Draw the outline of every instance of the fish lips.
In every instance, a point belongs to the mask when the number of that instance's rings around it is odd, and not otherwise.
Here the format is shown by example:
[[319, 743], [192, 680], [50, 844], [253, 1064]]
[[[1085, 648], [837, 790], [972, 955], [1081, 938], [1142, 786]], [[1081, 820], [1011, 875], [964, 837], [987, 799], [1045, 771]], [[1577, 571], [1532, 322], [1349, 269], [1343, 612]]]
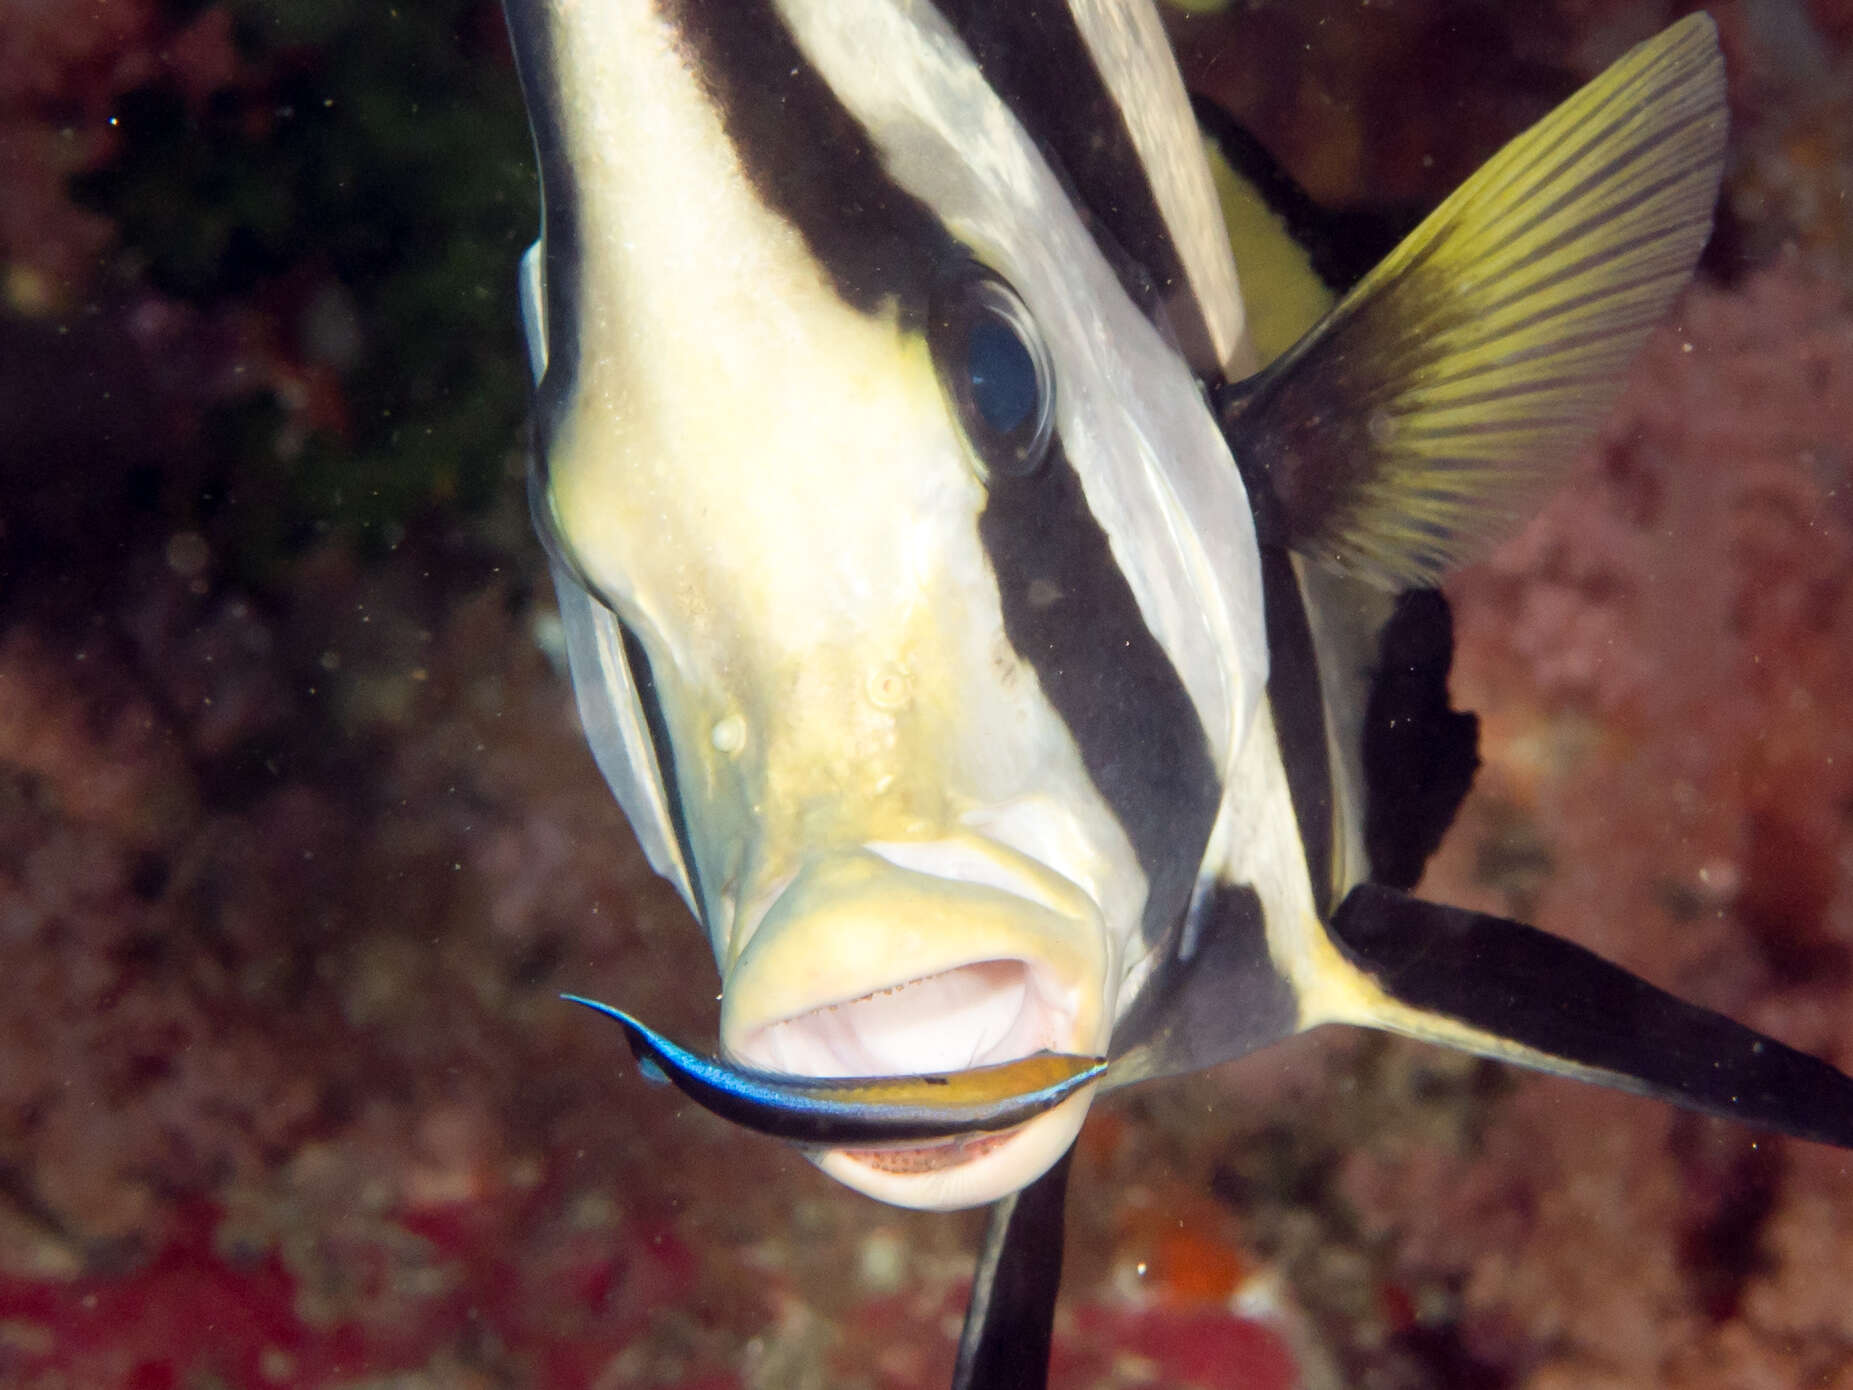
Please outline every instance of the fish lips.
[[[1039, 1054], [1101, 1055], [1111, 1028], [1107, 937], [1098, 911], [1083, 890], [1032, 859], [979, 837], [905, 847], [907, 868], [871, 848], [812, 859], [773, 903], [725, 978], [720, 1035], [724, 1053], [745, 1066], [792, 1076], [833, 1077], [959, 1074]], [[1004, 1133], [960, 1134], [921, 1144], [812, 1148], [813, 1161], [844, 1184], [897, 1206], [942, 1210], [988, 1203], [1031, 1182], [1058, 1159], [1079, 1131], [1094, 1090], [1091, 1079], [1056, 1105]], [[913, 866], [937, 860], [959, 872], [958, 878]]]

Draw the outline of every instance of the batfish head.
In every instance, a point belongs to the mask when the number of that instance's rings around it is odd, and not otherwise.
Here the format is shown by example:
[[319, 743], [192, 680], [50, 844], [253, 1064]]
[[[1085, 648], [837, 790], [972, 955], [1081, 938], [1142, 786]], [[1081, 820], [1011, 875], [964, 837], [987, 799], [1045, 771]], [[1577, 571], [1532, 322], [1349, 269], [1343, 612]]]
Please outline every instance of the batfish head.
[[[1160, 941], [1186, 913], [1222, 797], [1223, 770], [1253, 715], [1267, 675], [1254, 540], [1240, 483], [1194, 375], [1241, 351], [1234, 282], [1181, 86], [1151, 15], [1050, 20], [1028, 35], [1023, 18], [878, 0], [778, 5], [520, 0], [510, 14], [540, 147], [546, 198], [545, 267], [529, 319], [542, 330], [536, 512], [553, 545], [581, 706], [598, 755], [646, 847], [706, 927], [722, 975], [722, 1051], [743, 1066], [810, 1077], [945, 1073], [1048, 1051], [1099, 1056]], [[853, 1187], [905, 1206], [950, 1207], [987, 1202], [1036, 1178], [1068, 1147], [1092, 1088], [1009, 1133], [908, 1149], [819, 1153], [821, 1166]], [[1052, 131], [1102, 155], [1087, 169], [1064, 163]], [[1115, 102], [1131, 82], [1146, 106], [1135, 130]], [[1048, 73], [1010, 64], [1034, 40]]]

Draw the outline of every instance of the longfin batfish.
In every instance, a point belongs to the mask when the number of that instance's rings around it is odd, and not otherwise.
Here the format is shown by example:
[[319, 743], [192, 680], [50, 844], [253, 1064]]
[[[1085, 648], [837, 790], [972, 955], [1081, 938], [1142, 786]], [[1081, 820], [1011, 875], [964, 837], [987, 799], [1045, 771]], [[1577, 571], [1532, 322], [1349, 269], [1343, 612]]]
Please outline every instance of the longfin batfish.
[[[1279, 230], [1223, 219], [1255, 185], [1226, 131], [1215, 177], [1155, 12], [1143, 3], [994, 4], [971, 0], [505, 0], [542, 168], [544, 235], [523, 265], [523, 308], [537, 384], [533, 509], [550, 551], [587, 736], [646, 853], [705, 927], [723, 976], [719, 1057], [685, 1052], [613, 1009], [640, 1052], [717, 1112], [799, 1140], [834, 1177], [884, 1200], [931, 1209], [997, 1202], [961, 1347], [956, 1387], [1038, 1386], [1046, 1374], [1069, 1146], [1099, 1088], [1201, 1069], [1328, 1022], [1370, 1026], [1640, 1092], [1828, 1143], [1853, 1147], [1853, 1080], [1529, 927], [1408, 896], [1473, 776], [1476, 727], [1445, 695], [1452, 632], [1435, 580], [1510, 531], [1588, 438], [1642, 340], [1685, 286], [1709, 232], [1727, 135], [1722, 66], [1711, 20], [1695, 14], [1639, 48], [1500, 153], [1361, 278], [1311, 267], [1301, 307], [1249, 328], [1236, 275]], [[951, 1104], [962, 1085], [1003, 1107], [979, 1126]]]

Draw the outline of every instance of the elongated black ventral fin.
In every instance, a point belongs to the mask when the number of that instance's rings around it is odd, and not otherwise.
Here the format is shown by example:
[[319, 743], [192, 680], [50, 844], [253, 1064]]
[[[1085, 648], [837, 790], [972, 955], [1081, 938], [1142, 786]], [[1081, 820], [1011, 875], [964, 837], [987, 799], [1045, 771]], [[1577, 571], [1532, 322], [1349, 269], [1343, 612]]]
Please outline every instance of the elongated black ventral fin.
[[994, 1204], [975, 1272], [952, 1383], [952, 1390], [1045, 1390], [1052, 1339], [1052, 1325], [1063, 1260], [1065, 1197], [1072, 1148], [1037, 1181]]
[[1636, 1091], [1701, 1111], [1827, 1144], [1853, 1148], [1853, 1080], [1833, 1067], [1709, 1010], [1688, 1004], [1574, 944], [1517, 922], [1425, 901], [1368, 883], [1352, 890], [1330, 922], [1333, 939], [1347, 959], [1416, 1019], [1384, 1017], [1383, 1026], [1552, 1071]]

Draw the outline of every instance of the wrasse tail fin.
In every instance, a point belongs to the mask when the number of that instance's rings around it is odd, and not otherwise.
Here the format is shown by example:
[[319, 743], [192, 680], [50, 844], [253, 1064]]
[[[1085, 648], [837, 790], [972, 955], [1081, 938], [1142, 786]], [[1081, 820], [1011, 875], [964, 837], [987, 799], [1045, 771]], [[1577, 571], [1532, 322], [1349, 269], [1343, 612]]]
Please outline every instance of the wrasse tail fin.
[[1343, 574], [1392, 588], [1425, 586], [1504, 535], [1555, 483], [1616, 397], [1629, 361], [1687, 283], [1709, 232], [1723, 163], [1727, 122], [1723, 68], [1712, 21], [1697, 13], [1637, 48], [1497, 154], [1433, 213], [1296, 345], [1259, 375], [1218, 392], [1224, 424], [1263, 523], [1299, 552]]
[[1072, 1149], [1032, 1184], [993, 1205], [976, 1269], [952, 1382], [952, 1390], [1043, 1390], [1047, 1383], [1054, 1312], [1063, 1259], [1065, 1196]]
[[1331, 937], [1343, 956], [1383, 995], [1376, 1005], [1362, 1003], [1347, 1021], [1368, 1024], [1548, 1071], [1656, 1097], [1689, 1108], [1822, 1143], [1853, 1149], [1853, 1080], [1834, 1067], [1709, 1010], [1688, 1004], [1578, 946], [1521, 923], [1417, 899], [1376, 884], [1356, 887], [1332, 916]]

